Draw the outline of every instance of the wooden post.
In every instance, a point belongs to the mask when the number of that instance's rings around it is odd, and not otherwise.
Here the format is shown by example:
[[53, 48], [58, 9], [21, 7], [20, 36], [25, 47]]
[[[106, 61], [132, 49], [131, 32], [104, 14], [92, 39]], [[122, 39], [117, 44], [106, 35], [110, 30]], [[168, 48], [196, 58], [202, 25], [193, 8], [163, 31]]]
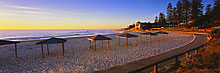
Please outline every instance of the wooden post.
[[201, 48], [200, 48], [202, 52], [203, 50], [202, 46]]
[[126, 38], [126, 47], [128, 44], [128, 38]]
[[96, 41], [94, 39], [94, 48], [96, 52]]
[[41, 44], [42, 54], [42, 58], [44, 58], [43, 46], [43, 44]]
[[141, 35], [142, 34], [139, 35], [140, 39], [140, 44], [142, 40]]
[[103, 39], [102, 41], [102, 49], [103, 47]]
[[195, 55], [199, 54], [198, 53], [198, 49], [195, 49]]
[[176, 66], [178, 62], [178, 56], [176, 56], [175, 60]]
[[15, 43], [15, 58], [17, 58], [17, 43]]
[[89, 49], [91, 49], [91, 40], [89, 40]]
[[186, 55], [186, 60], [190, 59], [189, 58], [189, 52], [187, 50]]
[[136, 40], [137, 40], [136, 36], [134, 42], [135, 46], [137, 46]]
[[141, 40], [141, 34], [139, 36], [140, 38], [140, 42]]
[[120, 38], [118, 38], [118, 44], [120, 47]]
[[167, 35], [166, 40], [168, 40], [168, 34], [165, 35]]
[[163, 42], [164, 40], [164, 33], [163, 35]]
[[147, 36], [145, 36], [145, 41], [147, 44]]
[[151, 44], [151, 34], [150, 37], [149, 43]]
[[64, 56], [64, 43], [62, 43], [62, 56]]
[[158, 36], [156, 36], [156, 40], [158, 41]]
[[47, 43], [47, 52], [49, 55], [49, 45]]
[[154, 73], [157, 73], [158, 71], [158, 67], [157, 69], [158, 66], [156, 65], [158, 64], [154, 65]]
[[203, 45], [201, 48], [201, 51], [203, 51]]
[[110, 51], [110, 44], [108, 39], [108, 48]]

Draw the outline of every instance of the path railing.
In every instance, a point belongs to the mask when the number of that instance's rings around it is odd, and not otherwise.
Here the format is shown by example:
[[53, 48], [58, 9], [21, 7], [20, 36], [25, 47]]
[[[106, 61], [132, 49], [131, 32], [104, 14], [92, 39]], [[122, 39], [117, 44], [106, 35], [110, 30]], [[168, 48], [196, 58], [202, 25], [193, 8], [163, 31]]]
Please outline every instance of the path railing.
[[176, 64], [178, 61], [178, 57], [185, 54], [185, 57], [187, 61], [189, 58], [189, 52], [194, 51], [196, 52], [194, 53], [195, 55], [198, 54], [198, 50], [201, 49], [199, 50], [203, 50], [205, 45], [202, 45], [198, 47], [187, 51], [188, 52], [181, 53], [177, 55], [173, 56], [170, 57], [157, 62], [149, 65], [147, 66], [145, 66], [141, 68], [137, 69], [133, 71], [127, 72], [130, 73], [137, 73], [152, 67], [154, 68], [154, 73], [157, 73], [158, 71], [158, 64], [160, 64], [167, 61], [174, 59], [175, 59]]
[[[198, 47], [188, 50], [185, 52], [177, 54], [178, 55], [171, 56], [167, 58], [161, 60], [155, 63], [142, 67], [133, 71], [127, 72], [130, 73], [137, 73], [150, 68], [153, 67], [154, 71], [152, 72], [157, 73], [158, 73], [158, 65], [164, 62], [168, 61], [172, 59], [175, 59], [175, 63], [179, 62], [178, 61], [178, 57], [179, 57], [185, 54], [185, 59], [188, 60], [189, 58], [189, 56], [190, 52], [194, 51], [194, 54], [197, 55], [199, 51], [197, 50], [201, 50], [201, 52], [204, 50], [206, 45], [208, 45], [208, 42]], [[211, 38], [210, 40], [212, 40]]]

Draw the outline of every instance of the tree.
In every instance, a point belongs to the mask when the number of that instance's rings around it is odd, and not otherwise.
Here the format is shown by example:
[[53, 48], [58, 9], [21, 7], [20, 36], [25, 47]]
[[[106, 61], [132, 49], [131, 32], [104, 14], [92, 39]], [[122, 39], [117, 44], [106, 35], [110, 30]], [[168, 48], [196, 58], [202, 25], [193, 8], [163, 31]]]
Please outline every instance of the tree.
[[177, 12], [177, 18], [178, 26], [181, 24], [179, 24], [183, 19], [183, 11], [182, 13], [183, 9], [183, 5], [180, 0], [178, 0], [177, 4], [176, 5], [177, 9], [176, 14]]
[[194, 21], [191, 26], [197, 27], [200, 28], [208, 28], [212, 26], [208, 24], [212, 23], [211, 22], [210, 18], [211, 19], [209, 16], [203, 15], [195, 19], [195, 23]]
[[172, 17], [173, 21], [173, 28], [175, 25], [176, 22], [177, 24], [177, 8], [175, 6], [173, 9], [172, 15], [173, 19]]
[[190, 1], [186, 0], [182, 0], [183, 6], [184, 18], [183, 22], [184, 21], [185, 21], [185, 25], [189, 24], [187, 23], [188, 21], [188, 17], [190, 10]]
[[220, 8], [220, 0], [214, 0], [214, 5], [213, 10], [219, 10]]
[[159, 22], [159, 27], [165, 26], [166, 25], [166, 21], [165, 16], [163, 13], [160, 13], [159, 16], [159, 20], [158, 24]]
[[155, 16], [155, 19], [154, 23], [157, 24], [158, 24], [158, 18], [159, 17]]
[[202, 0], [192, 0], [191, 8], [192, 10], [191, 9], [192, 15], [191, 19], [197, 18], [202, 15], [203, 15], [203, 7], [204, 7], [202, 3]]
[[172, 20], [172, 5], [173, 4], [169, 3], [167, 9], [167, 20], [169, 24], [169, 28], [170, 27]]
[[215, 22], [214, 25], [216, 26], [220, 25], [220, 22], [216, 22], [216, 21], [220, 21], [220, 0], [214, 0], [214, 5], [211, 13], [210, 14], [211, 18], [212, 17], [211, 21]]
[[208, 4], [206, 7], [206, 11], [205, 15], [209, 14], [211, 11], [211, 4]]

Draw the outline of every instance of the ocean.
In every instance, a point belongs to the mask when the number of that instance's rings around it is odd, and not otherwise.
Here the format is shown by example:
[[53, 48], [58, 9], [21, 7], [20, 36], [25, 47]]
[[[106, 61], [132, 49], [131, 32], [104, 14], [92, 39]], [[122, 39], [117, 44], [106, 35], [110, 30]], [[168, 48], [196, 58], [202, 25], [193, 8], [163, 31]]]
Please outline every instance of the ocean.
[[36, 29], [38, 30], [0, 30], [0, 40], [18, 41], [26, 41], [41, 40], [48, 39], [52, 37], [61, 38], [71, 38], [78, 37], [91, 36], [100, 34], [101, 35], [107, 35], [112, 34], [119, 33], [119, 31], [117, 31], [114, 29], [98, 30], [42, 30]]

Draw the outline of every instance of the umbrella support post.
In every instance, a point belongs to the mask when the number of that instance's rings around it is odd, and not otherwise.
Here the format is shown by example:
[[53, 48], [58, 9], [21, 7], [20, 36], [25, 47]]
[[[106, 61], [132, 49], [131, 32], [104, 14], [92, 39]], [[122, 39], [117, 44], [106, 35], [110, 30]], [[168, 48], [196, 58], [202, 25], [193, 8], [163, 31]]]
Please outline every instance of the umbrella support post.
[[96, 41], [94, 41], [94, 48], [96, 52]]
[[118, 38], [118, 46], [120, 46], [120, 38]]
[[137, 42], [136, 44], [137, 40], [136, 42], [137, 39], [136, 36], [134, 42], [135, 46], [137, 46]]
[[15, 42], [15, 58], [17, 58], [17, 44]]
[[43, 44], [41, 44], [41, 48], [42, 54], [42, 58], [44, 58], [43, 46]]
[[147, 36], [145, 36], [145, 41], [147, 44]]
[[102, 49], [103, 47], [103, 39], [102, 41]]
[[47, 43], [47, 52], [49, 55], [49, 45]]
[[91, 49], [91, 41], [89, 41], [89, 49]]
[[126, 47], [128, 44], [128, 38], [126, 38]]
[[108, 39], [108, 48], [110, 51], [110, 44]]
[[164, 40], [164, 34], [163, 36], [163, 42]]
[[62, 43], [62, 56], [64, 56], [64, 43]]
[[140, 43], [141, 41], [141, 35], [139, 35], [140, 37]]

